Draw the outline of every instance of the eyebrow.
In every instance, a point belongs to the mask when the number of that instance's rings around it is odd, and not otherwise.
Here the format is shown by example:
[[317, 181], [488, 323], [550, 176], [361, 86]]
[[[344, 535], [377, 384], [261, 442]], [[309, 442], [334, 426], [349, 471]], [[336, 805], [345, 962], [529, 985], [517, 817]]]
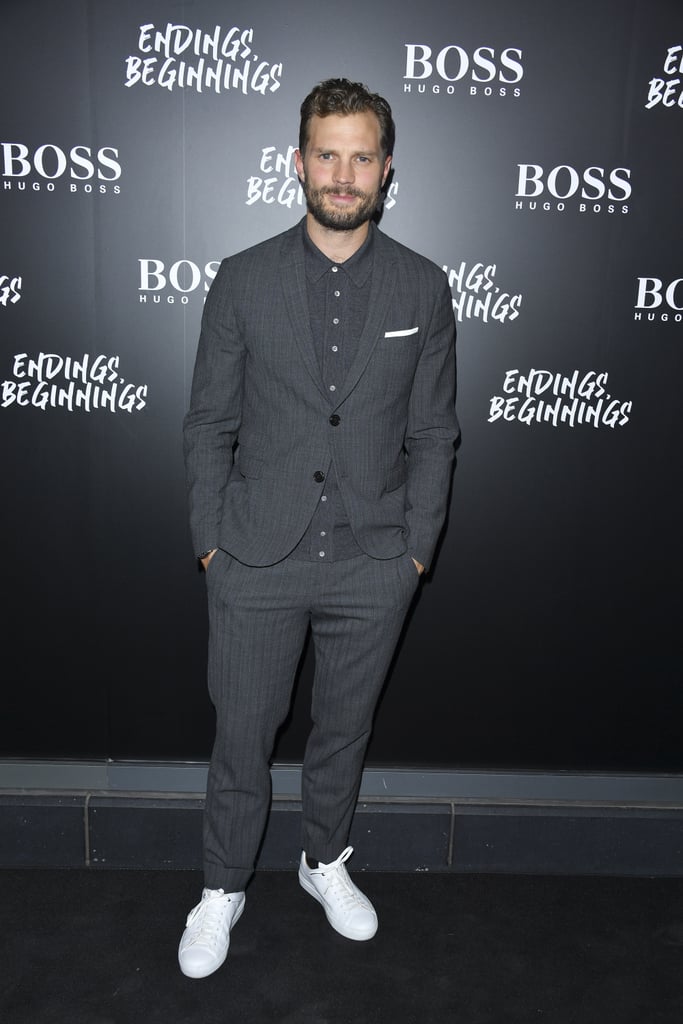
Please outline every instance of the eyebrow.
[[[333, 147], [319, 147], [314, 147], [311, 152], [319, 154], [326, 153], [338, 153], [339, 151]], [[379, 150], [369, 150], [361, 149], [363, 150], [354, 151], [353, 156], [379, 156]]]

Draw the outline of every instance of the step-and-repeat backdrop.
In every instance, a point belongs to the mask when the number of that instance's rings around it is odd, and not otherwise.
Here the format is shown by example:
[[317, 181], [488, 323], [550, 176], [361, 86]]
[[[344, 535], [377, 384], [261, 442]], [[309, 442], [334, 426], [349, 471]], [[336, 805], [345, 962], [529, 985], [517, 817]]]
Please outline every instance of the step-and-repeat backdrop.
[[[680, 392], [683, 331], [683, 8], [678, 0], [454, 0], [282, 4], [266, 0], [6, 0], [2, 7], [0, 153], [0, 419], [3, 465], [3, 690], [0, 756], [202, 760], [209, 755], [213, 723], [204, 680], [206, 632], [204, 581], [195, 569], [187, 525], [181, 438], [203, 302], [221, 258], [290, 227], [306, 212], [293, 161], [301, 100], [319, 80], [338, 75], [362, 81], [391, 102], [398, 128], [394, 173], [381, 222], [382, 230], [433, 259], [448, 275], [458, 330], [460, 446], [448, 524], [433, 572], [419, 592], [379, 710], [369, 761], [394, 765], [682, 771], [680, 660]], [[292, 714], [278, 744], [278, 760], [300, 760], [308, 725], [311, 651], [303, 656]]]

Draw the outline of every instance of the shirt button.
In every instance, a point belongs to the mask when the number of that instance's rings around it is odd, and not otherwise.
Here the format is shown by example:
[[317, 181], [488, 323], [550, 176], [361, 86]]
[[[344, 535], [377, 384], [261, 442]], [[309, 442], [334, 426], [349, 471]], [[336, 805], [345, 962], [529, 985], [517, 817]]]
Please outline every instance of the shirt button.
[[340, 297], [340, 293], [341, 294], [339, 290], [335, 290], [334, 295], [336, 297]]
[[333, 266], [331, 269], [333, 273], [337, 273], [339, 268], [337, 266]]
[[330, 385], [328, 389], [332, 392], [336, 391], [336, 386], [334, 385]]
[[333, 320], [333, 324], [336, 325], [338, 325], [340, 321], [339, 322], [339, 318], [334, 318]]
[[340, 421], [340, 416], [337, 414], [332, 414], [329, 418], [329, 422], [332, 426], [336, 426], [339, 425]]
[[321, 471], [316, 471], [313, 475], [314, 480], [319, 483], [323, 482], [325, 478], [325, 474]]
[[319, 555], [321, 558], [325, 556], [325, 552], [321, 550], [320, 552], [319, 550]]
[[326, 531], [321, 531], [320, 534], [321, 537], [325, 537], [326, 535]]
[[320, 500], [323, 502], [325, 502], [328, 500], [326, 495], [322, 495]]
[[338, 346], [334, 345], [331, 348], [332, 351], [336, 353], [337, 351], [338, 353]]

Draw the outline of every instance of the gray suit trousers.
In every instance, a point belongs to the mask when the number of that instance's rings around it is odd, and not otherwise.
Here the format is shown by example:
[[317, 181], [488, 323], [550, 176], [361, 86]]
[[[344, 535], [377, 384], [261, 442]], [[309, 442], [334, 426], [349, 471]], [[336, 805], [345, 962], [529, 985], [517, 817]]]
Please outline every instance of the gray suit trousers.
[[277, 732], [289, 710], [294, 679], [309, 626], [314, 647], [315, 667], [311, 709], [312, 727], [306, 746], [302, 777], [302, 849], [322, 863], [333, 861], [347, 844], [375, 709], [419, 576], [409, 554], [382, 560], [363, 555], [344, 561], [320, 563], [287, 559], [269, 567], [246, 566], [219, 549], [209, 565], [207, 580], [209, 611], [209, 691], [216, 710], [216, 736], [209, 772], [204, 823], [204, 885], [229, 892], [244, 890], [253, 872], [271, 803], [270, 762]]

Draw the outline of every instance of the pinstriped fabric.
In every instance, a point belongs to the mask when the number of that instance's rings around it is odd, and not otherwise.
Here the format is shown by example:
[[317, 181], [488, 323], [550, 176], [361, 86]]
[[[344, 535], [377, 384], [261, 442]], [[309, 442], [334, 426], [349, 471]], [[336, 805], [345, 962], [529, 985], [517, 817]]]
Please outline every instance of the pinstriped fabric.
[[[346, 844], [376, 704], [418, 576], [410, 555], [428, 567], [444, 520], [458, 429], [455, 407], [455, 327], [448, 279], [439, 267], [372, 228], [374, 253], [365, 318], [341, 381], [325, 381], [310, 323], [302, 223], [285, 233], [223, 261], [206, 299], [184, 438], [192, 536], [196, 553], [218, 548], [207, 575], [210, 617], [209, 689], [217, 711], [217, 731], [209, 775], [205, 821], [205, 880], [209, 888], [243, 889], [251, 874], [270, 805], [269, 762], [277, 730], [287, 714], [295, 672], [308, 629], [312, 632], [316, 666], [312, 704], [313, 723], [303, 769], [303, 848], [322, 862], [334, 861]], [[352, 534], [362, 554], [347, 560], [317, 563], [288, 557], [304, 535], [324, 497], [332, 465]]]
[[315, 665], [311, 714], [313, 725], [306, 749], [302, 781], [302, 847], [323, 863], [335, 859], [346, 845], [377, 701], [419, 576], [409, 555], [379, 561], [364, 555], [345, 561], [321, 564], [286, 559], [270, 567], [247, 567], [219, 550], [207, 573], [210, 625], [209, 691], [216, 707], [217, 729], [207, 791], [204, 841], [206, 886], [235, 892], [244, 888], [252, 874], [271, 799], [269, 764], [277, 730], [288, 712], [295, 673], [308, 628], [312, 631]]

